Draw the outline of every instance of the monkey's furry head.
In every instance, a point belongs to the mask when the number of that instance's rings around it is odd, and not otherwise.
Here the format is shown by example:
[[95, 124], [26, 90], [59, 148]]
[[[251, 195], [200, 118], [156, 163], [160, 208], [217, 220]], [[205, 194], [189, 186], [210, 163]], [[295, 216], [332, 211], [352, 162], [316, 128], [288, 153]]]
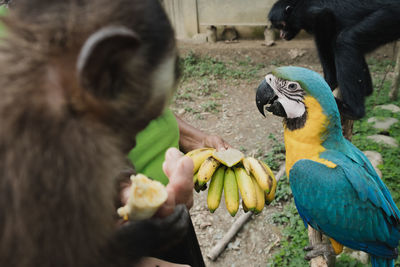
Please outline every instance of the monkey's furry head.
[[[135, 134], [161, 113], [176, 83], [177, 77], [177, 55], [173, 30], [158, 0], [123, 0], [119, 1], [99, 0], [67, 0], [63, 1], [45, 0], [20, 0], [15, 2], [7, 17], [2, 19], [8, 29], [8, 36], [1, 48], [6, 61], [5, 65], [13, 66], [4, 71], [5, 77], [19, 77], [17, 82], [13, 79], [9, 81], [3, 79], [0, 84], [4, 88], [15, 86], [29, 87], [29, 82], [33, 79], [43, 79], [45, 85], [49, 80], [60, 79], [62, 90], [57, 90], [55, 85], [50, 88], [42, 88], [44, 94], [59, 96], [59, 101], [54, 101], [49, 105], [63, 112], [72, 112], [78, 116], [96, 117], [123, 136], [125, 140], [133, 140]], [[74, 69], [80, 57], [85, 59], [84, 69]], [[85, 44], [91, 48], [81, 52]], [[90, 39], [92, 43], [88, 45], [88, 41], [94, 34], [98, 37]], [[69, 83], [61, 82], [63, 76]], [[31, 90], [38, 91], [37, 87]]]

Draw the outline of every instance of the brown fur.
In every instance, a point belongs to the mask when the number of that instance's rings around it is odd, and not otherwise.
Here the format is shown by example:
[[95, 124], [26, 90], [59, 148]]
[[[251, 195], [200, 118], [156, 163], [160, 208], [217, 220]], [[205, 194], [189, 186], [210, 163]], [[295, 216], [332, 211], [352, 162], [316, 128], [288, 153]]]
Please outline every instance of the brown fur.
[[[106, 250], [115, 230], [115, 208], [113, 204], [115, 183], [113, 179], [124, 166], [126, 150], [133, 146], [135, 134], [145, 127], [147, 123], [161, 112], [163, 99], [152, 99], [149, 80], [151, 71], [174, 45], [171, 29], [156, 1], [126, 0], [115, 1], [103, 0], [20, 0], [15, 3], [9, 15], [4, 21], [8, 28], [8, 39], [0, 41], [0, 224], [0, 266], [110, 266], [106, 261], [114, 258]], [[115, 97], [104, 97], [80, 85], [75, 69], [76, 59], [81, 46], [88, 36], [102, 26], [123, 24], [138, 33], [141, 43], [141, 51], [134, 67], [134, 75], [121, 73], [121, 88], [129, 87], [135, 90], [124, 90]], [[156, 20], [162, 20], [163, 27], [156, 26]], [[163, 42], [162, 48], [158, 42]]]

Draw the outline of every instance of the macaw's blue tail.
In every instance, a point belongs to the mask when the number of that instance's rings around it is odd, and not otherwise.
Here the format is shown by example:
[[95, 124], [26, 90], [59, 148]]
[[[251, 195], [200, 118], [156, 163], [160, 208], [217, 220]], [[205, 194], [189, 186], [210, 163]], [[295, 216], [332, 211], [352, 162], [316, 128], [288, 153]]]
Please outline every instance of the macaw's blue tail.
[[394, 259], [389, 259], [377, 257], [371, 256], [371, 259], [372, 267], [394, 267]]

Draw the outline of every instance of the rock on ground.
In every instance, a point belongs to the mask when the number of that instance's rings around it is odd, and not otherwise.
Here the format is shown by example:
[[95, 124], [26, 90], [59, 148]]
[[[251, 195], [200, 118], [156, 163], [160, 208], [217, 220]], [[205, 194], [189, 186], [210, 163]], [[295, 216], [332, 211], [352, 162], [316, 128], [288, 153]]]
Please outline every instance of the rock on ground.
[[388, 110], [394, 113], [396, 113], [400, 112], [400, 107], [397, 106], [393, 104], [388, 104], [386, 105], [382, 105], [375, 107], [378, 108]]
[[380, 153], [375, 151], [363, 151], [363, 152], [365, 155], [370, 161], [375, 170], [379, 176], [380, 177], [382, 177], [382, 173], [381, 172], [378, 168], [377, 166], [383, 163], [383, 159]]
[[367, 138], [374, 141], [378, 143], [380, 143], [393, 147], [398, 147], [398, 143], [397, 143], [396, 139], [393, 138], [389, 136], [381, 135], [371, 135], [373, 136], [368, 136]]
[[367, 120], [368, 123], [373, 123], [373, 128], [385, 131], [388, 131], [392, 125], [398, 122], [399, 121], [395, 118], [380, 118], [372, 117]]

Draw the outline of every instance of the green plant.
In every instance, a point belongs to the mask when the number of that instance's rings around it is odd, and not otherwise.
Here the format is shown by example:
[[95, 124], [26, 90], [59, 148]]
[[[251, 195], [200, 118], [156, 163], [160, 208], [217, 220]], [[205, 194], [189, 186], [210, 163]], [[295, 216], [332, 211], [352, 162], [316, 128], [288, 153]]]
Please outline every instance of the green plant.
[[336, 260], [335, 267], [367, 267], [368, 265], [363, 264], [357, 260], [349, 256], [348, 254], [342, 253]]
[[201, 105], [205, 112], [210, 112], [215, 113], [219, 112], [219, 109], [218, 109], [220, 105], [214, 101], [211, 101], [211, 100]]
[[272, 262], [269, 263], [268, 266], [273, 267], [296, 267], [309, 266], [309, 263], [304, 259], [305, 253], [303, 249], [308, 244], [308, 240], [307, 231], [302, 220], [298, 214], [295, 206], [293, 202], [291, 202], [285, 206], [282, 212], [277, 213], [272, 216], [272, 220], [274, 223], [284, 227], [282, 231], [282, 235], [284, 239], [281, 242], [281, 249], [273, 257]]
[[207, 77], [207, 79], [224, 79], [228, 80], [235, 79], [253, 79], [258, 78], [258, 71], [264, 66], [261, 64], [256, 64], [248, 57], [245, 61], [235, 62], [223, 62], [209, 56], [198, 56], [193, 52], [189, 52], [186, 56], [182, 57], [179, 62], [179, 65], [182, 71], [182, 77], [183, 81], [190, 79], [196, 79], [204, 77]]
[[277, 185], [276, 193], [274, 201], [273, 200], [272, 204], [276, 204], [278, 202], [286, 202], [291, 200], [293, 196], [292, 195], [292, 194], [288, 177], [285, 174], [279, 181]]
[[278, 170], [281, 164], [285, 159], [285, 147], [283, 143], [279, 142], [273, 134], [271, 134], [267, 137], [273, 142], [272, 147], [272, 149], [262, 156], [267, 165], [273, 170]]

